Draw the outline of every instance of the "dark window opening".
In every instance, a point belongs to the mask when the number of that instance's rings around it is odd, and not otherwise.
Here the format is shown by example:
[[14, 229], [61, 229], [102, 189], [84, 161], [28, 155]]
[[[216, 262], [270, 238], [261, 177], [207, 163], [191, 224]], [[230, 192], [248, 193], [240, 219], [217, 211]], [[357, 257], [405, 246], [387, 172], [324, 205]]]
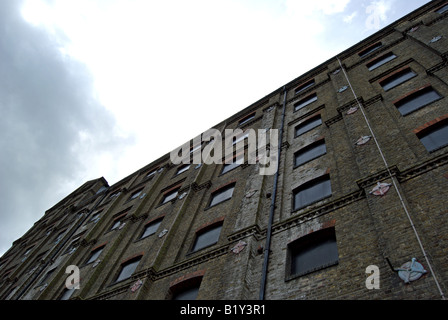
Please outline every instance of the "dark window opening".
[[294, 110], [297, 111], [314, 102], [317, 101], [317, 96], [316, 94], [312, 94], [312, 95], [305, 98], [301, 100], [295, 104], [294, 105]]
[[411, 94], [395, 103], [395, 105], [401, 114], [404, 116], [413, 112], [433, 102], [442, 98], [432, 87], [427, 87]]
[[124, 280], [130, 278], [136, 269], [142, 257], [143, 256], [140, 256], [136, 258], [122, 264], [120, 272], [117, 277], [115, 281], [115, 282], [119, 282]]
[[380, 42], [377, 43], [367, 48], [359, 53], [359, 55], [361, 58], [366, 56], [382, 47], [382, 43]]
[[295, 128], [295, 137], [297, 137], [313, 129], [322, 124], [322, 120], [320, 115], [317, 116], [312, 118], [306, 121], [299, 125]]
[[323, 155], [326, 154], [326, 147], [325, 142], [323, 139], [321, 140], [303, 148], [297, 152], [295, 154], [295, 165], [296, 167], [306, 163]]
[[408, 68], [404, 70], [403, 70], [384, 80], [379, 83], [383, 88], [386, 92], [387, 91], [399, 85], [416, 76], [418, 75], [412, 71], [412, 70]]
[[202, 280], [202, 279], [201, 275], [200, 277], [196, 277], [189, 279], [183, 281], [170, 288], [171, 295], [171, 299], [174, 300], [194, 300], [197, 298]]
[[141, 239], [145, 238], [153, 234], [155, 234], [159, 227], [163, 219], [164, 218], [161, 218], [149, 223], [145, 226], [145, 228], [143, 234], [142, 233]]
[[244, 158], [245, 157], [241, 156], [231, 160], [234, 162], [230, 163], [227, 163], [223, 165], [223, 168], [221, 174], [227, 173], [228, 172], [238, 167], [242, 164], [244, 163]]
[[297, 94], [304, 91], [309, 88], [313, 86], [315, 83], [314, 79], [312, 80], [311, 80], [306, 83], [301, 85], [295, 89], [295, 94]]
[[222, 222], [221, 224], [215, 225], [199, 231], [196, 235], [195, 241], [191, 251], [194, 252], [215, 244], [218, 242], [220, 234], [222, 227]]
[[210, 207], [214, 206], [231, 198], [234, 190], [235, 185], [234, 183], [227, 186], [216, 191], [212, 194], [212, 197], [209, 206]]
[[176, 198], [177, 197], [179, 188], [176, 189], [165, 194], [164, 194], [161, 205], [162, 204], [164, 204]]
[[176, 175], [178, 175], [186, 171], [190, 168], [190, 164], [184, 164], [186, 165], [181, 165], [183, 166], [179, 167], [176, 173]]
[[295, 241], [288, 245], [289, 257], [289, 273], [287, 270], [287, 277], [293, 277], [300, 276], [328, 267], [338, 263], [338, 252], [336, 238], [334, 228], [329, 228], [314, 232]]
[[294, 210], [298, 210], [332, 195], [331, 184], [329, 174], [324, 176], [316, 179], [306, 183], [304, 185], [300, 186], [293, 191], [293, 206]]
[[442, 7], [436, 10], [437, 13], [441, 14], [447, 11], [448, 11], [448, 4], [446, 5], [445, 5]]
[[366, 65], [368, 67], [369, 71], [371, 71], [391, 61], [396, 58], [397, 58], [397, 56], [391, 52], [388, 53], [370, 62]]
[[448, 145], [448, 119], [435, 124], [417, 135], [420, 140], [427, 150], [428, 152], [432, 152], [437, 150]]
[[240, 120], [238, 126], [241, 126], [247, 123], [255, 118], [256, 113], [252, 113]]
[[104, 248], [104, 246], [99, 248], [98, 248], [92, 251], [90, 256], [86, 263], [87, 264], [92, 263], [98, 259], [98, 258], [101, 254]]
[[129, 199], [130, 200], [132, 200], [138, 197], [141, 193], [143, 189], [139, 189], [141, 190], [138, 190], [132, 193], [132, 194]]

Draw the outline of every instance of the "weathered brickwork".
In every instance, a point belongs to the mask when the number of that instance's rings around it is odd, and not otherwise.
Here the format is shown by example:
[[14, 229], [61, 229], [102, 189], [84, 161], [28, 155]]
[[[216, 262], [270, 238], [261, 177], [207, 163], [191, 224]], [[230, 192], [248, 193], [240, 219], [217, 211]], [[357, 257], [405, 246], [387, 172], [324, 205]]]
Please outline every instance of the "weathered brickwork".
[[[448, 13], [436, 13], [445, 1], [433, 1], [290, 82], [231, 117], [212, 127], [223, 133], [225, 129], [282, 130], [278, 175], [260, 175], [260, 163], [249, 164], [249, 146], [236, 151], [236, 155], [244, 154], [244, 163], [223, 174], [223, 164], [192, 164], [184, 172], [176, 173], [183, 166], [172, 164], [169, 153], [111, 186], [102, 178], [87, 182], [47, 211], [0, 259], [0, 299], [101, 299], [108, 300], [173, 299], [190, 289], [196, 292], [196, 299], [258, 299], [262, 287], [264, 256], [268, 252], [264, 299], [440, 299], [448, 293], [448, 159], [447, 138], [434, 150], [428, 151], [421, 141], [422, 134], [447, 123], [448, 71]], [[302, 252], [323, 235], [334, 237], [337, 259], [302, 272], [294, 271], [297, 251]], [[403, 116], [396, 104], [423, 88], [432, 88], [440, 97]], [[323, 177], [329, 180], [331, 192], [303, 206], [295, 204], [295, 195]], [[406, 283], [395, 270], [414, 258], [427, 270], [419, 279]], [[295, 156], [315, 143], [325, 144], [325, 152], [296, 166]], [[412, 70], [415, 76], [387, 91], [381, 84], [403, 70]], [[80, 269], [79, 290], [66, 291], [67, 268], [71, 264]], [[377, 266], [379, 271], [379, 288], [367, 288], [368, 266]], [[216, 205], [210, 205], [214, 196], [229, 187], [233, 188], [232, 195]], [[209, 230], [214, 240], [199, 249], [194, 245]], [[392, 52], [395, 58], [372, 70], [367, 67]], [[318, 118], [322, 120], [310, 129], [297, 135], [296, 128]], [[377, 196], [371, 193], [379, 183], [386, 183], [389, 188], [385, 194]], [[314, 95], [318, 98], [301, 108], [297, 105]], [[192, 139], [192, 158], [202, 151], [193, 149], [200, 139]], [[124, 277], [122, 271], [134, 264], [135, 268]], [[365, 144], [358, 144], [359, 138], [370, 137]], [[366, 55], [361, 54], [372, 47], [377, 49]], [[268, 251], [266, 245], [269, 231], [271, 241]], [[156, 227], [149, 233], [147, 228], [155, 223]]]

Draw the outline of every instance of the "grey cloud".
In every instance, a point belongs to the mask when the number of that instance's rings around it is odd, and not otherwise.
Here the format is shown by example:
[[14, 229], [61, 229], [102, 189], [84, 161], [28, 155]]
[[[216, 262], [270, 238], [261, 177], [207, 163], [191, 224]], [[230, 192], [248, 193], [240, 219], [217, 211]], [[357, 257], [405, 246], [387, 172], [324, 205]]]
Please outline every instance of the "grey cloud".
[[[117, 152], [127, 144], [132, 144], [132, 138], [119, 138], [114, 135], [115, 119], [94, 97], [93, 92], [92, 78], [84, 65], [62, 54], [59, 49], [64, 40], [63, 35], [49, 33], [42, 29], [27, 24], [20, 15], [21, 2], [14, 0], [1, 0], [0, 5], [0, 255], [10, 247], [12, 242], [29, 229], [35, 221], [43, 215], [46, 210], [67, 194], [61, 188], [69, 183], [79, 186], [85, 181], [78, 181], [80, 172], [89, 165], [83, 161], [83, 155], [75, 153], [81, 143], [79, 131], [92, 138], [93, 144], [86, 151], [93, 152], [110, 151]], [[98, 176], [88, 177], [92, 179], [103, 175], [98, 171]]]

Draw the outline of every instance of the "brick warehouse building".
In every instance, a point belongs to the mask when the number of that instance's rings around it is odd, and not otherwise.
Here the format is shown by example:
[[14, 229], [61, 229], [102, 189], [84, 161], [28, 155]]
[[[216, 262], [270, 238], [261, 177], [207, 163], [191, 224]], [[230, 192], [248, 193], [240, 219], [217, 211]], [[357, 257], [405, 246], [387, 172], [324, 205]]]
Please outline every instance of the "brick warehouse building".
[[[448, 291], [448, 109], [446, 99], [448, 95], [447, 51], [448, 47], [448, 2], [434, 0], [278, 89], [231, 117], [213, 127], [222, 132], [226, 129], [257, 130], [278, 129], [280, 141], [278, 150], [271, 148], [270, 153], [279, 152], [278, 171], [273, 175], [259, 175], [260, 164], [248, 164], [248, 147], [235, 151], [235, 159], [245, 159], [243, 164], [173, 164], [168, 153], [111, 186], [102, 178], [87, 182], [51, 208], [0, 258], [0, 298], [8, 300], [49, 299], [95, 299], [114, 300], [195, 298], [206, 299], [443, 299]], [[79, 289], [66, 289], [67, 266], [77, 266], [80, 272]], [[207, 144], [191, 144], [191, 155], [200, 152]]]

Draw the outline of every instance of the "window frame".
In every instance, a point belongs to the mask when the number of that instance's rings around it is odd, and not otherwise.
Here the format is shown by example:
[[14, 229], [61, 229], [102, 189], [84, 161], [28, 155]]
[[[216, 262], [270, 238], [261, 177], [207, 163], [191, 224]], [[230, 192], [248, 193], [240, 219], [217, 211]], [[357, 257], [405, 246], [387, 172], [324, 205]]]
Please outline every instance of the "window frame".
[[312, 79], [300, 85], [294, 89], [294, 95], [301, 94], [299, 93], [303, 92], [308, 89], [312, 87], [316, 84], [315, 81], [315, 79]]
[[358, 54], [360, 58], [364, 58], [371, 54], [371, 53], [375, 52], [382, 47], [383, 47], [383, 45], [381, 41], [380, 41], [373, 44], [359, 52]]
[[173, 285], [169, 288], [169, 293], [167, 298], [171, 300], [192, 300], [191, 296], [186, 299], [176, 299], [182, 294], [183, 294], [188, 291], [195, 290], [196, 292], [195, 298], [196, 300], [201, 286], [203, 275], [198, 275], [184, 280]]
[[398, 56], [391, 51], [379, 57], [374, 59], [366, 64], [366, 66], [370, 72], [380, 67], [397, 58]]
[[[310, 274], [314, 272], [320, 271], [339, 264], [339, 253], [336, 234], [334, 226], [318, 230], [294, 240], [287, 244], [287, 256], [285, 266], [285, 281], [287, 281]], [[300, 270], [296, 263], [297, 259], [300, 259], [300, 256], [305, 256], [308, 262], [312, 259], [319, 260], [314, 262], [314, 264], [307, 266]], [[315, 255], [321, 255], [317, 259]], [[328, 251], [332, 251], [329, 256]]]
[[[160, 218], [156, 218], [150, 221], [145, 224], [142, 232], [141, 235], [138, 240], [146, 239], [152, 235], [156, 234], [164, 218], [165, 217], [158, 217]], [[157, 225], [157, 226], [152, 233], [148, 234], [145, 236], [147, 229], [155, 225], [156, 223]]]
[[[223, 221], [221, 219], [221, 221], [211, 224], [196, 231], [195, 234], [191, 247], [189, 254], [192, 254], [198, 252], [215, 245], [219, 242], [219, 239], [221, 235], [223, 225]], [[212, 235], [216, 237], [216, 242], [214, 238], [213, 241], [205, 244], [198, 245], [198, 239], [203, 236], [211, 233], [212, 232], [216, 232], [217, 229], [218, 231], [217, 237], [215, 234]]]
[[448, 146], [448, 138], [445, 143], [438, 144], [430, 149], [428, 149], [428, 147], [426, 143], [422, 141], [422, 139], [426, 139], [430, 135], [440, 131], [445, 130], [448, 132], [448, 118], [446, 118], [433, 124], [423, 130], [422, 130], [416, 134], [421, 144], [425, 147], [426, 151], [430, 153], [435, 152], [439, 150]]
[[394, 73], [382, 79], [378, 82], [385, 92], [389, 91], [406, 82], [413, 78], [417, 77], [418, 75], [417, 73], [413, 71], [410, 67], [407, 67]]
[[135, 190], [137, 191], [132, 192], [132, 193], [127, 201], [131, 201], [136, 199], [141, 195], [143, 190], [145, 189], [143, 188], [139, 189]]
[[[208, 205], [206, 209], [211, 208], [220, 204], [231, 199], [232, 199], [236, 184], [236, 182], [231, 182], [233, 183], [230, 183], [217, 189], [211, 193], [210, 199]], [[231, 195], [229, 197], [214, 203], [214, 199], [219, 195], [221, 195], [228, 191], [230, 189], [232, 189]]]
[[[292, 195], [291, 199], [292, 203], [292, 212], [298, 211], [303, 209], [318, 202], [328, 198], [332, 196], [333, 191], [331, 187], [331, 180], [329, 174], [325, 174], [321, 176], [306, 182], [298, 186], [292, 190]], [[296, 203], [296, 197], [298, 193], [303, 192], [324, 183], [328, 184], [330, 193], [324, 194], [320, 197], [316, 197], [312, 199], [308, 202], [304, 204], [302, 203], [299, 207]]]
[[248, 123], [254, 119], [255, 119], [256, 113], [257, 112], [253, 112], [245, 116], [239, 120], [238, 121], [238, 127], [243, 126]]
[[[177, 199], [178, 194], [181, 187], [180, 186], [168, 192], [164, 193], [163, 193], [161, 202], [159, 206], [166, 204], [166, 203], [175, 201], [175, 199]], [[167, 200], [171, 195], [175, 195], [173, 197]]]
[[[91, 250], [88, 258], [84, 264], [85, 265], [87, 265], [95, 262], [99, 257], [103, 251], [106, 245], [105, 244], [103, 245], [98, 247]], [[95, 259], [91, 259], [94, 257], [95, 257]]]
[[177, 168], [177, 170], [174, 176], [177, 176], [189, 170], [191, 166], [191, 164], [189, 163], [187, 164], [183, 164]]
[[298, 111], [315, 102], [318, 100], [317, 93], [313, 93], [303, 98], [297, 102], [293, 104], [294, 110], [294, 112], [298, 112]]
[[[300, 149], [294, 153], [294, 169], [301, 166], [322, 156], [326, 154], [327, 153], [327, 149], [325, 141], [325, 139], [320, 139]], [[306, 158], [299, 163], [297, 163], [297, 159], [299, 155], [303, 155], [317, 149], [321, 147], [323, 145], [325, 149], [323, 153], [312, 154], [310, 157]]]
[[[317, 115], [312, 117], [302, 122], [296, 126], [295, 125], [294, 132], [294, 138], [295, 138], [299, 137], [308, 132], [318, 127], [324, 123], [320, 114]], [[320, 123], [312, 127], [307, 129], [299, 134], [297, 134], [298, 129], [299, 127], [303, 127], [312, 123], [316, 121], [316, 119], [318, 119], [317, 121], [320, 121]]]
[[[124, 261], [120, 264], [120, 268], [112, 284], [116, 284], [126, 280], [130, 279], [135, 272], [142, 259], [143, 255], [138, 255], [138, 256], [131, 258], [128, 259]], [[125, 268], [134, 264], [136, 265], [134, 266], [132, 271], [127, 277], [123, 278], [120, 277], [122, 274]]]
[[448, 11], [448, 4], [445, 4], [441, 6], [434, 11], [435, 12], [439, 14], [442, 14]]
[[[403, 97], [393, 102], [394, 106], [395, 106], [402, 116], [406, 116], [427, 106], [431, 104], [444, 98], [441, 94], [430, 85], [423, 87], [409, 93]], [[439, 97], [428, 101], [426, 101], [417, 106], [416, 107], [412, 106], [411, 110], [405, 112], [399, 109], [401, 109], [412, 101], [417, 99], [430, 92], [434, 93]]]

